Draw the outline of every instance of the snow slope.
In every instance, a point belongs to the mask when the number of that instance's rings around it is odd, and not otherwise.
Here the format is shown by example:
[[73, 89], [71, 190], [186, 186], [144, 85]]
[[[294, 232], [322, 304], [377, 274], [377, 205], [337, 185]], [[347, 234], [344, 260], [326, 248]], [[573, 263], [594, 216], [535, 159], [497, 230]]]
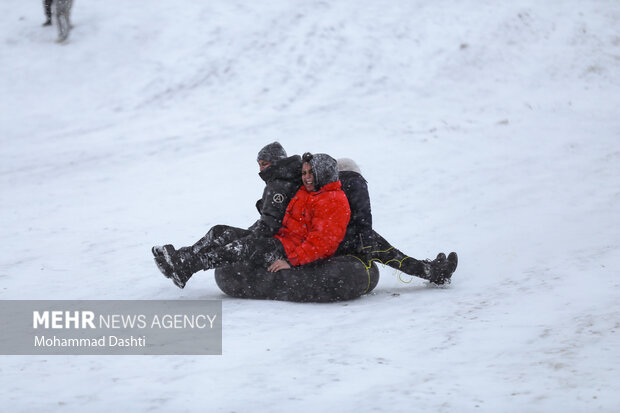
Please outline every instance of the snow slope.
[[[136, 411], [365, 411], [614, 412], [620, 404], [616, 386], [620, 378], [620, 216], [617, 205], [620, 200], [620, 11], [616, 1], [389, 1], [132, 1], [111, 8], [106, 2], [76, 2], [73, 14], [75, 26], [67, 45], [55, 44], [55, 28], [42, 28], [43, 16], [39, 2], [5, 0], [0, 3], [0, 222], [4, 241], [0, 254], [0, 299], [224, 299], [224, 356], [32, 357], [0, 356], [0, 401], [12, 411], [108, 411], [113, 408]], [[176, 288], [157, 271], [150, 257], [151, 244], [191, 244], [217, 222], [248, 227], [256, 218], [253, 202], [263, 193], [255, 158], [258, 149], [277, 138], [290, 153], [323, 152], [356, 159], [370, 183], [376, 231], [416, 258], [434, 257], [439, 251], [459, 251], [460, 264], [451, 287], [440, 290], [382, 267], [380, 284], [372, 294], [348, 303], [318, 305], [229, 299], [219, 292], [209, 271], [195, 276], [184, 291]]]

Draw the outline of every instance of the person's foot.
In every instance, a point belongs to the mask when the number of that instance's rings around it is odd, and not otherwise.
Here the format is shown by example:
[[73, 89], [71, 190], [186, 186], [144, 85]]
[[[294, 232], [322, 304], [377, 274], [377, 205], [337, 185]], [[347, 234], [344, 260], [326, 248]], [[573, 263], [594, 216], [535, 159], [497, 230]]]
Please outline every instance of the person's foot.
[[458, 257], [455, 252], [451, 252], [446, 259], [446, 255], [442, 253], [438, 254], [437, 258], [430, 263], [430, 273], [428, 279], [432, 284], [441, 285], [448, 284], [451, 282], [451, 278], [458, 264]]
[[163, 255], [163, 259], [165, 263], [162, 267], [158, 266], [160, 270], [167, 278], [171, 278], [174, 284], [182, 290], [192, 275], [191, 267], [189, 261], [191, 259], [189, 251], [184, 250], [183, 248], [178, 251], [171, 245], [165, 245], [162, 247]]
[[434, 273], [439, 264], [446, 261], [446, 255], [442, 252], [437, 255], [436, 259], [432, 260], [425, 260], [421, 261], [423, 268], [423, 273], [420, 277], [429, 281], [434, 278]]
[[52, 21], [50, 20], [46, 20], [42, 25], [43, 27], [47, 26], [51, 26], [52, 25]]

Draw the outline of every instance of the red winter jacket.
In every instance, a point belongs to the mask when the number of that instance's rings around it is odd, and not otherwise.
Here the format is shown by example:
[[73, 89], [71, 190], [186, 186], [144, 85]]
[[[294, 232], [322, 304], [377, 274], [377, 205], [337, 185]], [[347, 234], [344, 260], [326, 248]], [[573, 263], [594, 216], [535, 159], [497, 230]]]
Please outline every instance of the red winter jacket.
[[340, 180], [325, 185], [317, 192], [308, 192], [304, 186], [300, 188], [288, 205], [283, 219], [282, 226], [275, 238], [279, 239], [283, 245], [289, 262], [295, 267], [328, 257], [334, 254], [344, 237], [351, 213], [348, 201], [341, 187]]

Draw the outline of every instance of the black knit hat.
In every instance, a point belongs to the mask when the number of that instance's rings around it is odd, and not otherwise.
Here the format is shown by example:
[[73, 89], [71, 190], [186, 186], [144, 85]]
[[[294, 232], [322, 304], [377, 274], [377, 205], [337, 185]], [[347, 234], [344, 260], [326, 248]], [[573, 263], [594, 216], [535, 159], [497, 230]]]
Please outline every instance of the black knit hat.
[[267, 145], [260, 150], [257, 156], [257, 161], [261, 160], [264, 161], [273, 163], [274, 162], [281, 159], [287, 158], [287, 154], [286, 152], [280, 143], [276, 141]]

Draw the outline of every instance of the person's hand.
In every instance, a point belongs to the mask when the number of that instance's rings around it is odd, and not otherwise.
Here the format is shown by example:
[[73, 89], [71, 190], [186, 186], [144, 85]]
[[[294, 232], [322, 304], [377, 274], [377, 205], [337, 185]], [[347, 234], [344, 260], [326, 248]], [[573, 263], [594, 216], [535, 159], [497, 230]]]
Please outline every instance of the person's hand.
[[283, 269], [287, 269], [291, 268], [291, 267], [287, 261], [282, 259], [278, 259], [280, 260], [277, 260], [269, 266], [267, 270], [270, 272], [276, 272]]

